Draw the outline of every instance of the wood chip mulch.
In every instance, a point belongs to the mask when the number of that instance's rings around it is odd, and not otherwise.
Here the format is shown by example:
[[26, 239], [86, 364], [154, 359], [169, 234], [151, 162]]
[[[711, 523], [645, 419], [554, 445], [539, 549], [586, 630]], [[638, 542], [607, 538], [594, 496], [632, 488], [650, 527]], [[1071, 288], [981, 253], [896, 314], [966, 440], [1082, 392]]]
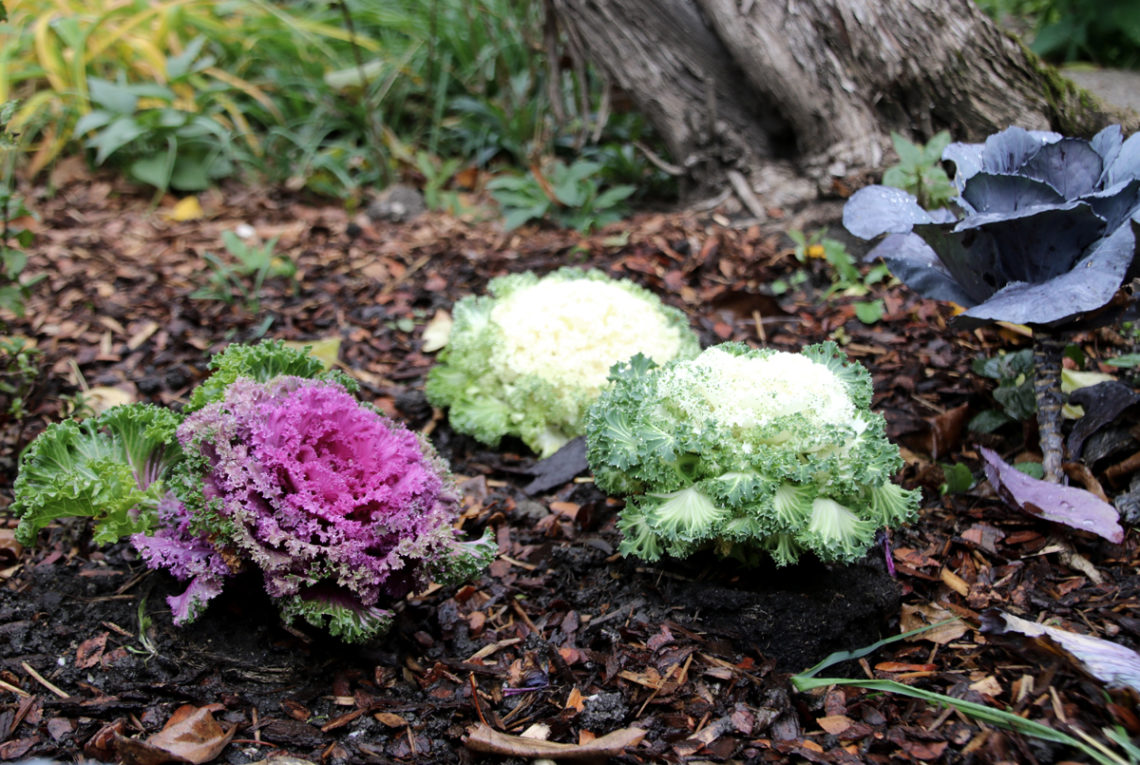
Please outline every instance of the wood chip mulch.
[[[501, 556], [482, 577], [465, 587], [436, 589], [407, 601], [391, 634], [376, 645], [347, 648], [314, 633], [282, 626], [255, 581], [238, 580], [194, 625], [175, 630], [163, 600], [178, 584], [145, 568], [127, 545], [94, 548], [82, 523], [54, 526], [35, 549], [22, 549], [0, 510], [0, 760], [250, 762], [283, 757], [326, 763], [526, 761], [536, 758], [654, 762], [1062, 762], [1083, 756], [1071, 748], [1004, 731], [938, 705], [846, 685], [797, 694], [788, 679], [833, 651], [856, 649], [901, 631], [957, 617], [957, 621], [827, 671], [846, 677], [882, 678], [976, 702], [1104, 742], [1104, 727], [1140, 734], [1134, 690], [1108, 687], [1046, 641], [988, 634], [979, 628], [988, 608], [1136, 648], [1140, 640], [1137, 539], [1130, 528], [1122, 545], [1035, 518], [1001, 503], [984, 479], [976, 446], [991, 446], [1012, 461], [1035, 458], [1036, 433], [1016, 423], [983, 437], [966, 429], [970, 417], [993, 406], [992, 383], [970, 372], [973, 359], [1028, 346], [1028, 338], [1006, 328], [965, 333], [949, 327], [950, 308], [918, 299], [903, 286], [873, 286], [885, 318], [867, 326], [853, 314], [858, 295], [826, 295], [830, 273], [824, 261], [797, 262], [785, 237], [791, 215], [739, 226], [721, 212], [645, 213], [589, 236], [535, 227], [504, 234], [497, 222], [429, 213], [402, 224], [379, 223], [336, 206], [262, 189], [232, 188], [202, 196], [203, 217], [179, 223], [103, 177], [79, 175], [32, 204], [39, 214], [28, 273], [44, 273], [23, 317], [3, 316], [9, 334], [27, 337], [38, 352], [36, 369], [20, 378], [6, 356], [3, 382], [17, 390], [0, 396], [0, 509], [9, 503], [18, 453], [45, 425], [100, 397], [177, 405], [204, 375], [208, 356], [233, 341], [340, 339], [339, 363], [362, 382], [362, 397], [431, 437], [463, 482], [465, 530], [494, 529]], [[922, 517], [852, 568], [741, 569], [702, 557], [656, 566], [619, 557], [615, 503], [583, 477], [528, 495], [534, 459], [517, 445], [493, 452], [453, 432], [421, 394], [434, 355], [421, 351], [423, 328], [439, 313], [504, 272], [586, 265], [645, 284], [688, 313], [706, 345], [730, 339], [788, 349], [832, 338], [874, 373], [876, 401], [908, 463], [899, 480], [924, 493]], [[250, 301], [236, 288], [231, 301], [190, 297], [211, 282], [205, 252], [224, 255], [220, 233], [241, 226], [298, 266], [297, 279], [271, 278]], [[1093, 366], [1130, 349], [1121, 336], [1105, 330], [1074, 338]], [[1083, 470], [1083, 481], [1115, 497], [1133, 477], [1118, 459]], [[965, 463], [979, 481], [969, 492], [942, 494], [943, 465]], [[808, 280], [780, 296], [770, 286], [805, 269]]]

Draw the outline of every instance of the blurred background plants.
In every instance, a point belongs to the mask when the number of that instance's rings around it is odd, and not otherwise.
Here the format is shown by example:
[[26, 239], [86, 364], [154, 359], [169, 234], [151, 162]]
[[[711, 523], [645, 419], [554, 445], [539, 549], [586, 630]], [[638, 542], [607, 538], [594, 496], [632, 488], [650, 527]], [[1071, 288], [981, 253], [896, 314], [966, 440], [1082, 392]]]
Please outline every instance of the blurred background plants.
[[1023, 36], [1034, 52], [1053, 63], [1088, 62], [1103, 66], [1126, 68], [1140, 68], [1140, 4], [1129, 0], [977, 0], [981, 9], [995, 19]]
[[403, 179], [432, 181], [433, 206], [452, 207], [448, 184], [464, 168], [520, 171], [542, 163], [580, 159], [598, 164], [599, 186], [635, 185], [641, 194], [671, 195], [672, 180], [630, 145], [635, 141], [653, 142], [639, 116], [613, 110], [608, 81], [567, 54], [539, 3], [517, 0], [397, 0], [388, 3], [318, 0], [232, 0], [224, 4], [198, 0], [7, 0], [9, 19], [0, 25], [0, 100], [21, 99], [11, 121], [30, 150], [23, 170], [34, 177], [70, 152], [83, 151], [92, 163], [112, 166], [137, 182], [162, 190], [192, 191], [234, 173], [248, 173], [257, 180], [357, 202], [368, 192]]

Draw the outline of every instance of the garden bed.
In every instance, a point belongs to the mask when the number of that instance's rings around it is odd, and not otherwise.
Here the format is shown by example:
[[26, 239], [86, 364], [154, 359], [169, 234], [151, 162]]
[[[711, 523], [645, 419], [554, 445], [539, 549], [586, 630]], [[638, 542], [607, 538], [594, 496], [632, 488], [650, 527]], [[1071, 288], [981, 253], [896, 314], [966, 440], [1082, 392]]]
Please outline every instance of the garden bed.
[[[0, 760], [35, 756], [152, 762], [153, 752], [121, 741], [152, 737], [182, 705], [207, 708], [229, 741], [218, 756], [234, 764], [287, 755], [316, 762], [469, 762], [481, 757], [473, 749], [503, 747], [508, 762], [542, 755], [542, 747], [485, 733], [487, 728], [513, 735], [543, 725], [548, 741], [579, 745], [632, 727], [644, 731], [614, 761], [990, 762], [1055, 762], [1078, 756], [1071, 749], [995, 729], [938, 706], [850, 687], [796, 694], [788, 680], [834, 651], [859, 648], [905, 629], [957, 617], [960, 621], [831, 669], [850, 677], [881, 677], [1001, 708], [1062, 728], [1071, 725], [1097, 736], [1108, 725], [1140, 733], [1133, 698], [1086, 677], [1065, 657], [1039, 653], [1040, 645], [979, 632], [980, 614], [991, 608], [1135, 646], [1140, 637], [1136, 543], [1130, 531], [1123, 546], [1041, 521], [1003, 505], [984, 481], [967, 492], [940, 494], [944, 464], [963, 463], [980, 479], [979, 442], [1011, 458], [1033, 457], [1035, 434], [1015, 422], [985, 437], [965, 431], [969, 417], [993, 406], [990, 382], [969, 372], [974, 358], [1029, 346], [1027, 338], [1005, 328], [965, 333], [949, 329], [950, 307], [918, 299], [904, 287], [875, 285], [871, 296], [825, 295], [833, 281], [826, 262], [793, 258], [785, 231], [838, 218], [838, 202], [739, 225], [721, 213], [646, 213], [592, 235], [530, 228], [504, 234], [497, 224], [430, 213], [398, 225], [269, 191], [236, 188], [203, 197], [204, 217], [178, 223], [107, 181], [79, 175], [43, 201], [28, 273], [48, 274], [10, 331], [35, 340], [38, 370], [25, 391], [23, 416], [4, 414], [0, 505], [10, 501], [17, 450], [76, 403], [78, 390], [112, 388], [131, 399], [176, 405], [205, 375], [208, 356], [233, 341], [340, 339], [339, 362], [362, 383], [361, 397], [430, 437], [461, 479], [465, 531], [494, 530], [501, 556], [482, 577], [465, 587], [437, 588], [406, 601], [388, 638], [373, 645], [346, 647], [311, 631], [283, 628], [256, 580], [239, 579], [193, 626], [174, 629], [163, 600], [178, 584], [146, 569], [128, 545], [94, 549], [84, 525], [55, 526], [27, 551], [0, 528]], [[422, 332], [437, 314], [505, 272], [583, 264], [640, 282], [689, 314], [705, 345], [732, 339], [789, 350], [833, 338], [874, 374], [875, 402], [908, 463], [899, 480], [923, 491], [922, 515], [853, 567], [742, 568], [708, 557], [651, 565], [617, 556], [617, 509], [585, 476], [528, 494], [536, 462], [518, 442], [493, 451], [453, 432], [421, 393], [434, 355], [422, 351]], [[297, 267], [296, 279], [270, 278], [254, 297], [218, 285], [213, 296], [191, 298], [212, 275], [202, 254], [223, 252], [220, 233], [248, 226]], [[1131, 350], [1120, 336], [1105, 330], [1076, 338], [1093, 363]], [[1130, 471], [1093, 470], [1110, 496], [1127, 488]], [[872, 325], [858, 320], [854, 303], [881, 298], [884, 316]], [[1082, 572], [1062, 564], [1059, 537], [1093, 565]]]

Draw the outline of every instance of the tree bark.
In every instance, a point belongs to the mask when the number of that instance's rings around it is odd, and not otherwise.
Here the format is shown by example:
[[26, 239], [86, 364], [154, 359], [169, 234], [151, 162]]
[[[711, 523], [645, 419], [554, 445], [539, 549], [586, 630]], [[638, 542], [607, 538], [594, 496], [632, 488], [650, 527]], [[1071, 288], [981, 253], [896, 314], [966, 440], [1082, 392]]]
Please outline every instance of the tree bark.
[[1015, 39], [1000, 31], [970, 0], [549, 0], [570, 38], [630, 96], [665, 141], [675, 163], [684, 168], [693, 192], [723, 187], [726, 173], [732, 169], [751, 172], [754, 185], [765, 192], [766, 179], [809, 178], [816, 188], [835, 177], [881, 167], [892, 130], [923, 140], [944, 127], [958, 140], [977, 141], [1012, 124], [1086, 135], [1115, 120], [1135, 127], [1135, 116], [1112, 111], [1056, 74]]

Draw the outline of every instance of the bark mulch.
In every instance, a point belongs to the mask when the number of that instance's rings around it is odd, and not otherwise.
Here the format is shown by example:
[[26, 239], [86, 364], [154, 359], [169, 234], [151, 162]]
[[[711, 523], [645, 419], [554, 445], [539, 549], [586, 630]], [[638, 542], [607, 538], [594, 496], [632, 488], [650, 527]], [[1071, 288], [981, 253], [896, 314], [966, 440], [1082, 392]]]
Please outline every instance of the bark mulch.
[[[469, 586], [436, 589], [407, 600], [389, 637], [373, 645], [349, 648], [306, 630], [284, 628], [255, 580], [239, 580], [192, 626], [175, 630], [163, 600], [178, 584], [145, 568], [127, 545], [96, 548], [82, 523], [53, 526], [31, 550], [13, 541], [14, 522], [0, 514], [0, 761], [34, 757], [155, 763], [169, 747], [184, 761], [248, 762], [288, 757], [322, 763], [525, 761], [538, 757], [610, 758], [615, 762], [1059, 762], [1082, 757], [1073, 749], [1006, 732], [933, 704], [847, 686], [797, 694], [788, 679], [836, 650], [856, 649], [907, 629], [956, 617], [957, 621], [827, 671], [847, 677], [884, 678], [996, 707], [1065, 730], [1080, 729], [1102, 740], [1105, 726], [1140, 734], [1134, 692], [1110, 688], [1040, 641], [995, 636], [979, 629], [988, 608], [1135, 647], [1140, 639], [1136, 536], [1130, 529], [1123, 545], [1040, 520], [1003, 504], [982, 477], [977, 445], [993, 447], [1013, 462], [1036, 457], [1033, 427], [1014, 423], [983, 437], [966, 430], [968, 419], [993, 405], [992, 382], [970, 372], [974, 358], [1027, 347], [1029, 339], [1006, 328], [965, 333], [948, 327], [950, 307], [919, 299], [902, 286], [873, 286], [871, 297], [884, 300], [885, 318], [868, 326], [855, 317], [856, 294], [828, 295], [830, 268], [822, 260], [796, 261], [784, 235], [793, 218], [775, 209], [769, 222], [740, 225], [717, 212], [645, 213], [589, 236], [535, 227], [504, 234], [496, 223], [432, 213], [395, 225], [265, 189], [234, 188], [203, 196], [204, 218], [176, 223], [106, 179], [78, 176], [34, 204], [40, 216], [28, 273], [44, 273], [23, 319], [4, 317], [8, 333], [31, 338], [39, 357], [21, 378], [7, 356], [3, 381], [20, 391], [22, 412], [8, 392], [0, 405], [0, 508], [10, 501], [18, 451], [47, 424], [101, 394], [176, 406], [206, 373], [206, 359], [229, 342], [269, 337], [307, 341], [340, 338], [340, 364], [362, 382], [362, 397], [431, 437], [463, 483], [465, 530], [494, 529], [501, 556]], [[908, 463], [899, 480], [924, 492], [922, 516], [852, 567], [742, 568], [704, 556], [654, 566], [617, 555], [616, 503], [582, 477], [528, 493], [536, 461], [517, 443], [492, 451], [452, 432], [421, 392], [434, 356], [421, 350], [423, 329], [434, 316], [504, 272], [589, 265], [645, 284], [688, 313], [706, 345], [732, 339], [790, 350], [832, 337], [874, 373], [876, 401]], [[246, 226], [298, 266], [297, 279], [269, 278], [255, 298], [192, 298], [212, 275], [204, 253], [224, 254], [220, 233]], [[1079, 477], [1115, 496], [1132, 478], [1125, 452], [1094, 464]], [[1111, 331], [1076, 337], [1092, 368], [1131, 348]], [[965, 463], [981, 481], [968, 491], [942, 495], [943, 465]], [[807, 279], [780, 296], [771, 287], [804, 271]], [[835, 203], [817, 215], [834, 220]]]

